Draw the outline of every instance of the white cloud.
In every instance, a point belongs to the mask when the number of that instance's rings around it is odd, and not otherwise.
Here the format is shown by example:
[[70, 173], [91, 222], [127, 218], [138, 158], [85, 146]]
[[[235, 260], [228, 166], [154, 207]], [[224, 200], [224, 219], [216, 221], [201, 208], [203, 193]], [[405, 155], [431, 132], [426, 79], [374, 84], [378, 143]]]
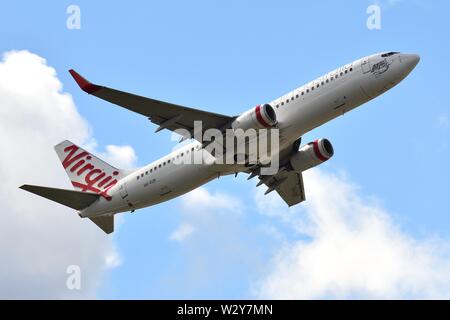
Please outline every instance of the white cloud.
[[239, 199], [231, 196], [224, 193], [213, 193], [209, 192], [205, 187], [201, 187], [192, 191], [185, 195], [182, 199], [182, 203], [185, 209], [190, 212], [196, 212], [203, 213], [201, 212], [219, 211], [226, 210], [232, 212], [239, 212], [242, 210], [243, 206]]
[[[266, 236], [266, 232], [254, 227], [249, 218], [245, 213], [245, 207], [238, 197], [219, 191], [214, 191], [201, 187], [179, 198], [179, 210], [172, 212], [179, 221], [178, 225], [173, 231], [169, 233], [169, 237], [184, 229], [180, 234], [191, 233], [181, 241], [172, 242], [173, 246], [177, 246], [171, 254], [177, 256], [176, 260], [168, 266], [167, 271], [159, 276], [159, 291], [167, 297], [178, 299], [204, 299], [229, 298], [234, 299], [247, 296], [245, 284], [256, 279], [262, 268], [261, 258], [268, 249], [259, 243], [260, 235]], [[179, 259], [183, 260], [181, 265]]]
[[105, 257], [105, 262], [106, 268], [111, 269], [120, 266], [122, 262], [122, 260], [120, 256], [116, 250], [112, 251]]
[[169, 238], [171, 240], [179, 242], [182, 242], [190, 236], [194, 231], [195, 230], [193, 226], [189, 223], [184, 223], [182, 224], [172, 232]]
[[273, 217], [287, 212], [289, 218], [288, 223], [294, 226], [302, 240], [284, 243], [273, 260], [272, 269], [255, 287], [257, 297], [269, 298], [305, 299], [328, 298], [450, 298], [450, 252], [449, 243], [433, 238], [418, 240], [407, 234], [391, 220], [391, 214], [374, 201], [362, 198], [358, 192], [358, 188], [346, 178], [315, 169], [305, 173], [305, 186], [307, 193], [307, 202], [299, 206], [289, 209], [274, 195], [263, 197], [259, 191], [256, 197], [260, 212], [267, 214], [268, 209]]
[[[47, 65], [45, 59], [26, 51], [13, 51], [5, 54], [0, 64], [0, 96], [2, 100], [0, 108], [0, 144], [2, 148], [2, 154], [0, 158], [0, 175], [2, 179], [0, 186], [0, 211], [2, 215], [0, 226], [0, 255], [3, 262], [0, 267], [0, 298], [89, 298], [93, 297], [105, 271], [118, 265], [120, 259], [110, 236], [106, 235], [87, 219], [80, 219], [73, 210], [21, 190], [17, 188], [24, 183], [70, 188], [69, 181], [52, 147], [63, 140], [68, 139], [83, 146], [92, 140], [88, 124], [79, 114], [75, 106], [71, 95], [62, 91], [62, 85], [56, 75], [55, 70]], [[108, 146], [105, 154], [107, 158], [123, 164], [135, 161], [134, 153], [130, 147], [120, 147]], [[81, 269], [81, 291], [66, 289], [67, 265], [78, 265]]]
[[169, 235], [169, 239], [180, 243], [193, 235], [193, 233], [199, 229], [203, 231], [208, 230], [217, 222], [218, 216], [226, 212], [227, 215], [233, 214], [239, 214], [244, 207], [238, 199], [227, 194], [218, 192], [214, 193], [209, 191], [203, 187], [198, 187], [185, 195], [181, 198], [181, 202], [183, 217], [182, 215], [183, 222]]
[[107, 145], [104, 152], [99, 152], [95, 150], [98, 149], [98, 144], [95, 139], [91, 138], [88, 142], [83, 145], [84, 148], [89, 151], [96, 154], [99, 158], [116, 167], [122, 169], [134, 169], [136, 165], [137, 157], [134, 150], [131, 146], [127, 145], [123, 146], [111, 145]]
[[102, 154], [104, 156], [106, 161], [120, 168], [133, 168], [136, 162], [137, 157], [133, 148], [127, 145], [126, 146], [106, 145], [106, 153]]
[[448, 128], [450, 125], [450, 117], [446, 114], [440, 114], [437, 118], [437, 123], [439, 128]]

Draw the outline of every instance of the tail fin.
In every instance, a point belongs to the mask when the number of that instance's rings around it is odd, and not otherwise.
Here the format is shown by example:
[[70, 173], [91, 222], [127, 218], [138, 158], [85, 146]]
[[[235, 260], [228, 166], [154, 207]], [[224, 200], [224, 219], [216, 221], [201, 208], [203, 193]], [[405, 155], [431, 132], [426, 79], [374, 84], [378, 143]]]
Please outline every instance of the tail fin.
[[98, 158], [71, 142], [66, 140], [55, 146], [55, 149], [61, 162], [75, 189], [84, 192], [89, 192], [98, 194], [108, 200], [111, 199], [107, 192], [112, 187], [125, 175], [123, 171], [112, 166]]

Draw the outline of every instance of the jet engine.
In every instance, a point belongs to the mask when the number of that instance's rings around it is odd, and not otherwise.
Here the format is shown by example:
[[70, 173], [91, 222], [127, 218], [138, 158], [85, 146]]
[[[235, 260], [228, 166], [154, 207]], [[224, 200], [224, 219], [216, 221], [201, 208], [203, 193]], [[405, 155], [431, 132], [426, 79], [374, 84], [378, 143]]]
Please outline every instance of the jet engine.
[[326, 161], [332, 157], [334, 153], [333, 147], [329, 140], [322, 138], [309, 143], [300, 148], [290, 159], [289, 163], [293, 170], [297, 172], [301, 172], [311, 168], [320, 164]]
[[239, 129], [246, 130], [251, 128], [254, 129], [270, 128], [277, 125], [276, 114], [273, 108], [268, 103], [263, 105], [259, 105], [245, 112], [238, 117], [234, 120], [231, 126], [234, 129]]

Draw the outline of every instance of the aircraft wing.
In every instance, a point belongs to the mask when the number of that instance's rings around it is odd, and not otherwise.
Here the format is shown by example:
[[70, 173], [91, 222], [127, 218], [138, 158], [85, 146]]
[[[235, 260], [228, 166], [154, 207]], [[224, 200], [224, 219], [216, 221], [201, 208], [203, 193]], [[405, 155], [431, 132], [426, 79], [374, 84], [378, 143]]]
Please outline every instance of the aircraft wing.
[[265, 193], [265, 195], [275, 190], [286, 203], [288, 206], [292, 206], [304, 201], [306, 200], [305, 194], [302, 173], [298, 173], [287, 169], [286, 163], [293, 153], [297, 152], [301, 143], [301, 137], [291, 145], [291, 146], [280, 151], [280, 160], [282, 164], [279, 171], [275, 175], [269, 176], [263, 176], [259, 174], [260, 168], [256, 167], [255, 169], [249, 171], [250, 175], [248, 178], [249, 179], [259, 175], [260, 180], [257, 186], [264, 184], [269, 187]]
[[69, 72], [83, 91], [102, 99], [127, 109], [145, 116], [151, 121], [160, 126], [155, 130], [157, 132], [163, 129], [168, 129], [173, 131], [180, 128], [188, 130], [192, 137], [194, 126], [194, 121], [202, 121], [202, 130], [213, 128], [220, 129], [234, 119], [234, 117], [208, 112], [196, 109], [148, 98], [125, 92], [94, 84], [85, 79], [75, 71], [71, 69]]
[[281, 170], [276, 175], [266, 178], [263, 176], [259, 179], [270, 188], [266, 192], [266, 194], [274, 190], [278, 193], [288, 206], [292, 206], [304, 201], [306, 200], [305, 195], [303, 182], [302, 173], [298, 173], [294, 171]]

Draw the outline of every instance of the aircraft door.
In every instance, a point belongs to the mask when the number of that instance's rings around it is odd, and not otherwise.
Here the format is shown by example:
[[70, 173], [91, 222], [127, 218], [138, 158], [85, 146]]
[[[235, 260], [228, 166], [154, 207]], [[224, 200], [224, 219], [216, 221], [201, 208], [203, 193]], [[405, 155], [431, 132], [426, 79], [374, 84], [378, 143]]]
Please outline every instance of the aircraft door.
[[362, 72], [365, 73], [371, 72], [370, 71], [371, 69], [370, 60], [369, 58], [364, 58], [361, 63]]
[[119, 188], [119, 192], [123, 200], [124, 199], [128, 196], [128, 194], [126, 184], [126, 182], [125, 182], [121, 184]]
[[344, 114], [346, 111], [347, 97], [345, 96], [340, 96], [334, 100], [333, 103], [333, 108], [334, 110], [338, 110], [339, 113]]

